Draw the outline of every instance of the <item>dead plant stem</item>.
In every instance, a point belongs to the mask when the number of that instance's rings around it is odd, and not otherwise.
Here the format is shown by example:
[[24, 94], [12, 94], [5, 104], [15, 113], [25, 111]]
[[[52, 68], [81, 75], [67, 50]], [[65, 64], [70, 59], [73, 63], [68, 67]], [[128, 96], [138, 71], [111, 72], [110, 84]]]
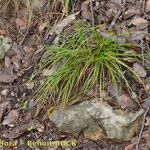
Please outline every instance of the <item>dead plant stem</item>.
[[139, 150], [139, 147], [140, 141], [142, 137], [142, 135], [144, 128], [146, 117], [150, 108], [150, 107], [148, 107], [144, 114], [143, 119], [142, 126], [140, 131], [138, 140], [136, 146], [136, 150]]
[[94, 15], [93, 7], [92, 0], [90, 0], [90, 6], [92, 18], [92, 26], [94, 27], [95, 24]]

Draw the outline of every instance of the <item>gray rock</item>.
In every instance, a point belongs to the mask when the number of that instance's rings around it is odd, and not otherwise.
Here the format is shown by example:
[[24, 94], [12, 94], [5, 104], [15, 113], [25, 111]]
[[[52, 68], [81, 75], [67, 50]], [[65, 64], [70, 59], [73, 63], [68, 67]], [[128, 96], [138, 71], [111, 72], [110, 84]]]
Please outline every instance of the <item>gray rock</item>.
[[4, 58], [6, 53], [11, 49], [12, 43], [12, 39], [8, 37], [2, 36], [0, 36], [0, 60]]
[[[131, 139], [135, 133], [137, 128], [138, 122], [140, 118], [138, 117], [143, 114], [143, 110], [140, 110], [135, 113], [126, 113], [121, 110], [113, 110], [111, 106], [110, 106], [106, 103], [101, 103], [97, 100], [93, 99], [95, 100], [89, 101], [85, 101], [78, 104], [72, 106], [64, 110], [60, 108], [56, 110], [50, 115], [50, 119], [54, 122], [59, 129], [61, 131], [71, 133], [75, 135], [76, 136], [82, 131], [87, 133], [87, 130], [90, 130], [91, 133], [91, 127], [94, 128], [96, 127], [96, 129], [92, 129], [94, 133], [95, 135], [95, 131], [98, 130], [97, 126], [99, 126], [105, 131], [106, 135], [107, 138], [112, 139], [127, 141]], [[101, 135], [96, 135], [97, 137], [101, 137]], [[92, 135], [90, 136], [93, 140], [94, 139]], [[101, 132], [97, 132], [97, 134], [101, 134]]]

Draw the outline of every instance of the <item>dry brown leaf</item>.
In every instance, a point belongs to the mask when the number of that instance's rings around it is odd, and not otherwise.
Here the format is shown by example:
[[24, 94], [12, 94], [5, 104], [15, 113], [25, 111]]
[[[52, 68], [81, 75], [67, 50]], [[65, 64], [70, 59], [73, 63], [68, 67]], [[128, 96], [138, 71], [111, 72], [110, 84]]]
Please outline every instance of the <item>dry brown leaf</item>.
[[138, 26], [142, 24], [147, 24], [148, 26], [148, 21], [145, 19], [141, 17], [136, 17], [138, 18], [133, 18], [135, 19], [131, 20], [131, 24], [136, 25], [134, 26]]
[[0, 28], [0, 35], [6, 36], [4, 35], [6, 35], [6, 31], [5, 30], [1, 30]]
[[150, 35], [148, 34], [147, 33], [144, 37], [146, 41], [150, 42]]
[[146, 12], [149, 12], [150, 10], [150, 0], [146, 0], [145, 9]]
[[28, 131], [33, 130], [31, 129], [35, 129], [39, 131], [39, 132], [42, 131], [43, 131], [44, 127], [36, 120], [30, 120], [28, 123], [24, 123], [18, 124], [18, 126], [14, 128], [10, 131], [9, 132], [7, 131], [4, 132], [3, 137], [10, 139], [14, 139], [20, 137], [20, 136]]
[[150, 98], [146, 98], [148, 99], [143, 102], [145, 103], [142, 103], [142, 107], [146, 110], [149, 106], [150, 108]]
[[145, 87], [145, 91], [150, 94], [150, 78], [147, 78], [146, 80]]
[[144, 39], [146, 33], [145, 33], [142, 31], [133, 31], [131, 35], [131, 41], [140, 41]]
[[22, 10], [21, 8], [18, 12], [17, 18], [15, 20], [16, 27], [21, 30], [26, 30], [28, 27], [30, 20], [30, 15], [31, 11], [26, 9], [29, 8], [27, 7], [28, 8], [23, 7], [22, 6]]
[[54, 33], [59, 34], [63, 31], [65, 27], [76, 19], [76, 15], [77, 15], [80, 13], [78, 12], [75, 13], [68, 16], [64, 19], [58, 22], [52, 30], [51, 32]]
[[24, 19], [24, 20], [21, 18], [16, 18], [15, 22], [17, 27], [22, 30], [25, 30], [26, 29], [28, 24], [27, 22], [28, 21]]
[[14, 71], [18, 71], [20, 69], [21, 65], [20, 59], [17, 57], [19, 55], [16, 55], [12, 57], [11, 60], [13, 64], [13, 69]]
[[124, 150], [135, 150], [135, 147], [136, 143], [131, 143], [133, 144], [128, 144], [130, 145], [126, 146]]
[[2, 119], [4, 112], [5, 114], [6, 109], [10, 107], [10, 103], [7, 101], [8, 102], [1, 103], [0, 106], [0, 124]]
[[129, 108], [134, 108], [135, 106], [135, 105], [128, 94], [122, 94], [122, 95], [118, 97], [117, 101], [118, 101], [122, 109]]
[[143, 66], [139, 65], [141, 64], [135, 63], [134, 62], [133, 67], [134, 71], [141, 77], [146, 77], [147, 73]]
[[2, 123], [4, 125], [9, 125], [15, 122], [15, 120], [16, 122], [19, 116], [18, 111], [16, 110], [11, 110], [8, 114], [8, 115], [4, 117], [4, 119]]
[[14, 80], [18, 77], [15, 75], [9, 75], [4, 73], [0, 73], [0, 82], [5, 83], [10, 83], [14, 82]]
[[138, 15], [139, 16], [141, 12], [141, 9], [139, 9], [139, 5], [137, 4], [133, 5], [132, 5], [128, 7], [125, 8], [127, 9], [124, 13], [125, 16], [124, 17], [125, 20], [130, 18], [136, 15]]
[[9, 67], [11, 63], [11, 59], [9, 57], [5, 56], [5, 67], [8, 68]]
[[0, 94], [0, 104], [3, 100], [3, 98]]
[[[11, 52], [14, 52], [10, 55], [15, 57], [16, 57], [21, 60], [23, 59], [22, 56], [23, 58], [22, 53], [19, 49], [19, 47], [17, 43], [15, 42], [13, 42], [12, 49], [13, 51]], [[14, 56], [14, 55], [15, 55], [16, 56]]]
[[24, 46], [23, 49], [23, 51], [27, 53], [28, 54], [34, 51], [34, 48], [29, 46]]
[[150, 142], [150, 134], [148, 130], [146, 131], [144, 131], [143, 136], [144, 139], [148, 142]]
[[120, 5], [122, 5], [122, 0], [109, 0], [110, 3], [114, 3]]
[[45, 22], [41, 24], [40, 24], [39, 28], [39, 32], [43, 31], [46, 27], [47, 25], [47, 23]]
[[81, 9], [82, 13], [81, 13], [83, 18], [87, 20], [93, 21], [92, 20], [92, 15], [90, 9], [89, 11], [90, 0], [87, 0], [81, 4]]

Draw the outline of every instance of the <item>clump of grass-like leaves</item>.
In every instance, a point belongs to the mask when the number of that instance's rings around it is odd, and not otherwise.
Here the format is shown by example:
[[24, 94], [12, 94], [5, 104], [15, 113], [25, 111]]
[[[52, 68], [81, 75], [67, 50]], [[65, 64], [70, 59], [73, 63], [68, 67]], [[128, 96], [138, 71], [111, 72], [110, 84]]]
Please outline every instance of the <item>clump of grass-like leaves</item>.
[[126, 61], [129, 60], [132, 62], [140, 60], [141, 55], [133, 52], [127, 52], [127, 45], [118, 44], [109, 39], [102, 37], [100, 33], [95, 29], [88, 26], [82, 26], [77, 29], [70, 35], [66, 38], [62, 40], [61, 44], [56, 47], [52, 46], [47, 46], [47, 53], [46, 57], [42, 63], [42, 67], [50, 69], [53, 65], [57, 66], [55, 71], [52, 75], [45, 78], [44, 82], [36, 92], [36, 97], [42, 102], [52, 99], [56, 99], [56, 104], [64, 107], [72, 102], [79, 96], [86, 93], [86, 92], [94, 87], [98, 83], [100, 92], [104, 88], [106, 81], [107, 83], [111, 82], [116, 87], [119, 81], [124, 84], [128, 90], [132, 90], [129, 83], [124, 75], [124, 71], [127, 70], [131, 73], [133, 77], [140, 80], [139, 76], [136, 74], [130, 66], [130, 63]]

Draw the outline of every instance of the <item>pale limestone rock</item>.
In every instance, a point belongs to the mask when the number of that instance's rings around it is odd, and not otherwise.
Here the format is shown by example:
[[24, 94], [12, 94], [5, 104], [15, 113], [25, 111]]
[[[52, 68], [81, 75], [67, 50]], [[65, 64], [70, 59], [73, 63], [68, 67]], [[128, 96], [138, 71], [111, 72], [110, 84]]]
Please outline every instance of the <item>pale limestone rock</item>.
[[[60, 131], [67, 132], [74, 134], [76, 136], [82, 131], [84, 132], [85, 136], [95, 140], [96, 139], [101, 139], [102, 135], [101, 134], [101, 129], [102, 128], [105, 132], [108, 139], [113, 139], [118, 140], [127, 141], [131, 139], [135, 133], [139, 124], [139, 117], [143, 114], [143, 110], [140, 110], [135, 113], [126, 113], [121, 110], [113, 110], [111, 106], [110, 106], [106, 103], [100, 103], [100, 102], [96, 100], [91, 100], [93, 101], [84, 101], [80, 103], [70, 107], [64, 110], [59, 108], [50, 115], [50, 119], [54, 122], [59, 129]], [[96, 137], [94, 136], [97, 131]], [[99, 128], [98, 127], [99, 125], [101, 128]], [[92, 134], [93, 131], [93, 136]]]

